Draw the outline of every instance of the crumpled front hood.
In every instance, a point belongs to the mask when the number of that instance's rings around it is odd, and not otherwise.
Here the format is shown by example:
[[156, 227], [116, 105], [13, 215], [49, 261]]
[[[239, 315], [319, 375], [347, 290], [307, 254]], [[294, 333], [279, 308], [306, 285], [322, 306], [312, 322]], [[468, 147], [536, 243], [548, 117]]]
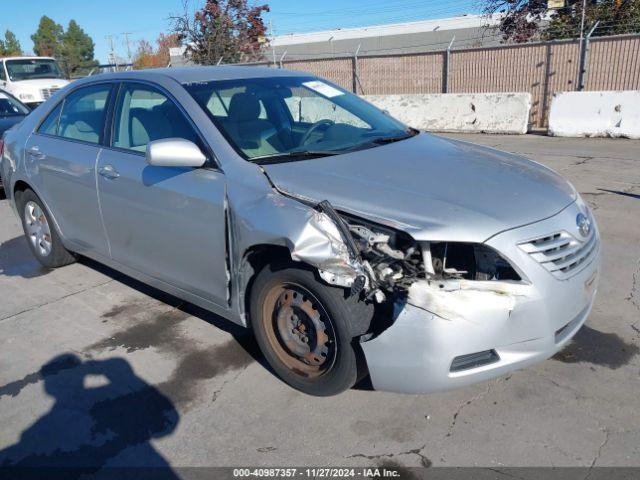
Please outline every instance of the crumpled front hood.
[[489, 148], [427, 134], [420, 134], [410, 139], [387, 145], [336, 156], [262, 166], [274, 184], [284, 192], [317, 202], [327, 199], [337, 209], [407, 231], [417, 240], [481, 242], [500, 232], [538, 221], [555, 215], [576, 199], [575, 191], [567, 181], [549, 169], [533, 161]]

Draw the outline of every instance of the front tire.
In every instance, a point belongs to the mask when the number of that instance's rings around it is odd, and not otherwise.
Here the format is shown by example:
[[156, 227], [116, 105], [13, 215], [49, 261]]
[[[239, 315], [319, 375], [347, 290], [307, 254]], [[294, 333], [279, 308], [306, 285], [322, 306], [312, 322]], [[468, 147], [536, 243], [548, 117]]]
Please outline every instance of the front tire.
[[27, 189], [18, 196], [17, 202], [22, 222], [24, 232], [31, 250], [38, 261], [44, 266], [48, 268], [54, 268], [63, 266], [75, 262], [76, 258], [64, 247], [48, 212], [40, 198], [31, 190]]
[[251, 290], [250, 305], [251, 323], [258, 343], [268, 362], [281, 379], [293, 387], [309, 395], [326, 396], [338, 394], [352, 387], [363, 373], [352, 344], [353, 336], [349, 325], [354, 315], [372, 316], [373, 307], [353, 297], [348, 297], [343, 289], [327, 286], [318, 281], [313, 271], [288, 264], [276, 264], [266, 266], [257, 276]]

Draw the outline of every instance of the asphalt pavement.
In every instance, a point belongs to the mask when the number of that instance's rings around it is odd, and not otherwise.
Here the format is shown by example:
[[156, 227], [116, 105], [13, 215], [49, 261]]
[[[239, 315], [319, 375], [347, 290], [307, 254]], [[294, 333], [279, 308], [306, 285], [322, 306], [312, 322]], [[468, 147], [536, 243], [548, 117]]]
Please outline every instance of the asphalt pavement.
[[127, 466], [267, 466], [303, 465], [492, 466], [640, 466], [640, 155], [640, 142], [615, 139], [563, 139], [540, 136], [454, 135], [459, 138], [522, 154], [551, 167], [570, 180], [592, 207], [602, 233], [604, 256], [599, 294], [592, 315], [570, 345], [551, 360], [501, 378], [451, 392], [417, 396], [372, 391], [366, 384], [332, 398], [313, 398], [287, 387], [266, 367], [252, 338], [241, 328], [88, 260], [56, 270], [44, 270], [30, 254], [18, 220], [2, 195], [0, 207], [0, 458], [68, 465]]

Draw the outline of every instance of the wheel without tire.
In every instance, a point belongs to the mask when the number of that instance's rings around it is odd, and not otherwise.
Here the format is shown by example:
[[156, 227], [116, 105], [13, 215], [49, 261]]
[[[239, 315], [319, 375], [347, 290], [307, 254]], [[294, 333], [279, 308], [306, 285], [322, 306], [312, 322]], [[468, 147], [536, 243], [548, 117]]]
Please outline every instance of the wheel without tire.
[[258, 343], [269, 364], [284, 381], [293, 387], [308, 394], [322, 396], [334, 395], [352, 387], [359, 378], [358, 362], [352, 343], [350, 320], [356, 315], [373, 315], [373, 307], [353, 297], [345, 297], [344, 290], [319, 283], [312, 271], [287, 265], [268, 265], [257, 276], [251, 291], [250, 304], [251, 323]]
[[50, 268], [60, 267], [74, 262], [76, 259], [73, 254], [66, 250], [62, 243], [53, 223], [47, 211], [39, 197], [30, 189], [23, 191], [17, 200], [19, 210], [25, 235], [32, 253], [43, 266]]

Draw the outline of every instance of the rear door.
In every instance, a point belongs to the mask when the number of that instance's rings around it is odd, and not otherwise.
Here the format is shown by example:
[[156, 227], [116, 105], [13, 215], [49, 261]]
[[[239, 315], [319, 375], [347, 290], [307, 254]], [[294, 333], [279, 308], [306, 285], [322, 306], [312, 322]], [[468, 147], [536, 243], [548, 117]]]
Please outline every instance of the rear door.
[[37, 179], [41, 196], [53, 214], [65, 239], [73, 244], [73, 248], [80, 253], [96, 252], [103, 255], [109, 253], [99, 211], [96, 187], [96, 163], [104, 136], [106, 114], [113, 85], [108, 83], [82, 87], [72, 92], [55, 108], [49, 114], [34, 134], [30, 136], [27, 142], [25, 163]]
[[122, 264], [198, 296], [223, 306], [227, 304], [226, 248], [225, 237], [225, 176], [216, 168], [184, 168], [152, 166], [147, 164], [145, 155], [147, 144], [151, 141], [166, 138], [183, 138], [198, 144], [206, 155], [208, 150], [192, 123], [168, 92], [146, 83], [127, 82], [122, 84], [116, 103], [111, 146], [100, 155], [98, 167], [98, 188], [100, 201], [113, 259]]

